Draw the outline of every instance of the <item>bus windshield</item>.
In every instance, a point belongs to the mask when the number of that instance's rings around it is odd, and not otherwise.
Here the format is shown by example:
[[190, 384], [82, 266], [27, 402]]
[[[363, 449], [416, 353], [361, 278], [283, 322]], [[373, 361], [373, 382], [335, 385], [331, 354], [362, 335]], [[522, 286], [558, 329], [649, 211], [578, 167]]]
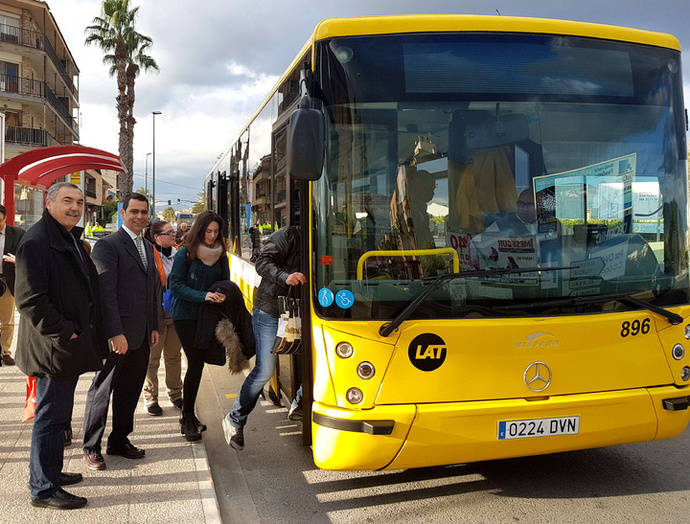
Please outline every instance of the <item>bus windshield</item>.
[[[333, 38], [316, 44], [316, 66], [327, 123], [327, 151], [324, 176], [312, 186], [315, 308], [327, 318], [391, 320], [438, 275], [479, 270], [483, 276], [452, 278], [429, 294], [411, 318], [460, 318], [469, 316], [548, 315], [624, 310], [631, 307], [618, 301], [597, 300], [565, 301], [568, 297], [624, 294], [661, 306], [688, 303], [686, 146], [679, 52], [652, 46], [578, 37], [513, 34], [455, 33]], [[507, 273], [482, 271], [497, 268], [563, 268], [558, 270]]]

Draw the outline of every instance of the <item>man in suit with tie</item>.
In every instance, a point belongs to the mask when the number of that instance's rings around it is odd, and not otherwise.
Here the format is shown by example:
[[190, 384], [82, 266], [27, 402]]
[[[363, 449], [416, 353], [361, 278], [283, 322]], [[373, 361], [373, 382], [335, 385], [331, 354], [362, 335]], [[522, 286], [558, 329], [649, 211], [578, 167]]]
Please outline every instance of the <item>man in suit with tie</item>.
[[10, 352], [14, 330], [15, 303], [14, 298], [15, 276], [15, 254], [24, 232], [20, 227], [6, 225], [7, 212], [4, 206], [0, 204], [0, 251], [2, 255], [2, 261], [0, 265], [0, 276], [5, 284], [5, 288], [0, 297], [0, 320], [1, 330], [0, 334], [1, 362], [5, 365], [15, 365]]
[[83, 449], [87, 468], [94, 470], [105, 470], [106, 464], [101, 452], [101, 441], [105, 430], [111, 393], [113, 405], [113, 428], [108, 438], [106, 451], [107, 455], [118, 455], [131, 459], [144, 458], [145, 450], [135, 447], [127, 437], [133, 430], [133, 418], [146, 374], [151, 346], [158, 343], [158, 317], [160, 285], [151, 244], [142, 238], [142, 232], [148, 221], [149, 205], [145, 196], [134, 192], [125, 197], [121, 214], [123, 226], [119, 231], [99, 240], [94, 247], [92, 256], [98, 272], [104, 318], [105, 335], [108, 339], [111, 350], [102, 370], [97, 373], [88, 392], [85, 412]]

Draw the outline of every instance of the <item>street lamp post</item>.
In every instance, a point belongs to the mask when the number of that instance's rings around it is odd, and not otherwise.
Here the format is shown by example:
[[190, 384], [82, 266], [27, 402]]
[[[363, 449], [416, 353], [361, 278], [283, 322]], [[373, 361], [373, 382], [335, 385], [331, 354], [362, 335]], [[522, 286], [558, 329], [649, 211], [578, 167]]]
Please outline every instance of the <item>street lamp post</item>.
[[146, 160], [145, 179], [145, 192], [148, 193], [148, 160], [152, 153], [148, 152], [150, 153], [146, 153]]
[[153, 137], [152, 160], [152, 207], [153, 215], [155, 215], [156, 198], [155, 181], [156, 166], [156, 162], [155, 143], [156, 145], [155, 136], [155, 119], [156, 115], [160, 115], [162, 111], [152, 111], [153, 119]]

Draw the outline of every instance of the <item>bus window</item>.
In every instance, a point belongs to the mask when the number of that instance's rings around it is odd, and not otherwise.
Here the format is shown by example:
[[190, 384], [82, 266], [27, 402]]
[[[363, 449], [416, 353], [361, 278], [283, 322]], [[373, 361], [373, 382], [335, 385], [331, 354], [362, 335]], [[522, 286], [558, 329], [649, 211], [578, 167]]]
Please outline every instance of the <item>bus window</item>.
[[249, 132], [250, 140], [247, 159], [247, 176], [240, 179], [240, 233], [242, 257], [249, 262], [255, 260], [260, 250], [262, 239], [268, 235], [271, 228], [273, 214], [271, 204], [272, 177], [271, 136], [271, 126], [276, 110], [277, 98], [275, 94], [250, 126]]

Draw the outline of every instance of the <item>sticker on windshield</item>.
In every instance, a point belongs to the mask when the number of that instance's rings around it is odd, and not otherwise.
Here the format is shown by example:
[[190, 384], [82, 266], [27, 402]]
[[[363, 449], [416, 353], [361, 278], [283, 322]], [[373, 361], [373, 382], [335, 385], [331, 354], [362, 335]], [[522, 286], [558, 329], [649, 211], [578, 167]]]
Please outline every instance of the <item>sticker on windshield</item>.
[[352, 292], [348, 290], [339, 290], [335, 296], [335, 301], [338, 307], [344, 309], [348, 309], [352, 307], [354, 303], [354, 296]]
[[328, 307], [332, 305], [334, 301], [334, 293], [328, 288], [323, 287], [319, 290], [318, 294], [318, 298], [319, 304], [323, 307]]

